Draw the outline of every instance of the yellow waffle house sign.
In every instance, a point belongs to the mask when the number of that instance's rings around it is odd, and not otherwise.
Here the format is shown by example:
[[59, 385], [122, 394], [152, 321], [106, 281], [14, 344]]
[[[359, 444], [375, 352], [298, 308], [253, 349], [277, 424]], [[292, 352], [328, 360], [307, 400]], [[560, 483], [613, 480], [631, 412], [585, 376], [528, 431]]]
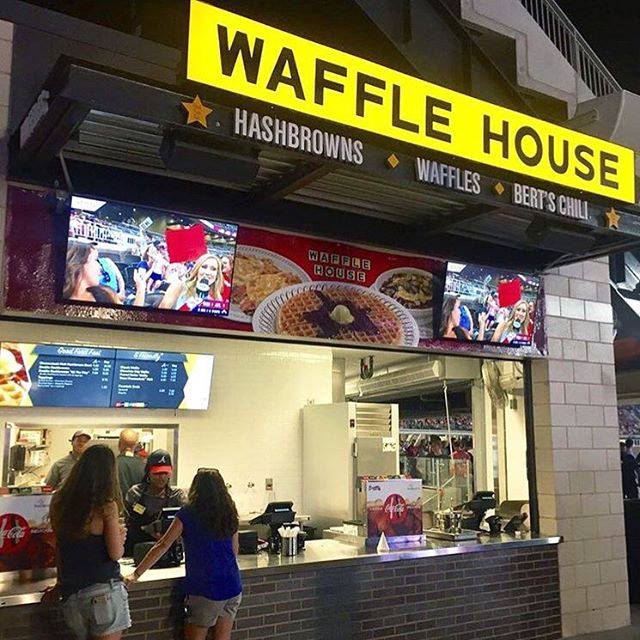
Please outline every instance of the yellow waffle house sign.
[[634, 152], [630, 149], [459, 93], [349, 54], [285, 32], [213, 6], [199, 0], [191, 0], [187, 77], [191, 80], [354, 128], [487, 165], [499, 167], [534, 178], [627, 202], [635, 202]]

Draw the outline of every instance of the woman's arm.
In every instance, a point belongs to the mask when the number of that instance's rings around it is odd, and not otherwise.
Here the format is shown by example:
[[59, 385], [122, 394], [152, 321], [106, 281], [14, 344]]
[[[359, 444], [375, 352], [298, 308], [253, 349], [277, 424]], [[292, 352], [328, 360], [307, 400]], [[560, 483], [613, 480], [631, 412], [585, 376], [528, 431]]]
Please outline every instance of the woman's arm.
[[115, 502], [110, 502], [103, 508], [103, 535], [105, 539], [108, 554], [111, 560], [118, 561], [124, 554], [124, 545], [126, 534], [126, 529], [120, 525], [118, 518], [118, 510]]
[[239, 533], [237, 532], [233, 535], [232, 540], [232, 546], [235, 557], [239, 555]]
[[183, 282], [178, 281], [171, 284], [167, 289], [164, 296], [159, 305], [159, 308], [168, 309], [174, 309], [176, 303], [179, 297], [183, 287]]
[[498, 326], [494, 332], [494, 333], [491, 339], [491, 342], [500, 342], [506, 326], [506, 321], [502, 321]]
[[129, 583], [137, 581], [148, 569], [152, 568], [159, 559], [169, 550], [171, 546], [181, 535], [183, 530], [183, 526], [181, 520], [176, 517], [165, 534], [161, 538], [146, 555], [142, 561], [135, 570], [132, 575], [128, 576], [126, 580]]
[[485, 335], [486, 326], [487, 318], [487, 313], [480, 313], [478, 316], [478, 330], [477, 341], [484, 341]]
[[133, 279], [136, 287], [136, 291], [133, 303], [134, 306], [145, 306], [145, 300], [147, 281], [149, 276], [144, 269], [134, 269]]

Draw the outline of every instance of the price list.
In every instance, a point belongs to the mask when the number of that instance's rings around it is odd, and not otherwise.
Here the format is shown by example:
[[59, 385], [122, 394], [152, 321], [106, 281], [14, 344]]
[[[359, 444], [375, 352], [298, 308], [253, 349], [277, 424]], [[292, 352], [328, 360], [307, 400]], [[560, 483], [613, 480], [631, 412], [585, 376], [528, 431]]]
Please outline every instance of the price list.
[[33, 406], [88, 407], [108, 407], [113, 381], [115, 350], [71, 347], [39, 346], [36, 349], [37, 358], [30, 370], [31, 383], [30, 396]]
[[178, 408], [184, 397], [184, 389], [187, 379], [183, 354], [144, 351], [118, 350], [116, 360], [111, 406], [116, 407], [129, 407]]

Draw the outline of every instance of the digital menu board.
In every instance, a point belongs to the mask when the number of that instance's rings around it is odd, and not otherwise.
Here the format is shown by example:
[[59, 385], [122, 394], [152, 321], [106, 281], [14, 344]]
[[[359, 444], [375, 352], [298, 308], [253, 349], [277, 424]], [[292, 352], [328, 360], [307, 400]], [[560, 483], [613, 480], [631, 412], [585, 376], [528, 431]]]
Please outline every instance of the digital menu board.
[[22, 344], [5, 342], [0, 344], [0, 406], [25, 407], [159, 408], [204, 410], [208, 408], [214, 358], [210, 355], [66, 345]]
[[206, 409], [208, 405], [209, 391], [213, 362], [212, 356], [164, 352], [129, 350], [118, 350], [116, 356], [113, 386], [111, 396], [111, 406], [116, 407]]

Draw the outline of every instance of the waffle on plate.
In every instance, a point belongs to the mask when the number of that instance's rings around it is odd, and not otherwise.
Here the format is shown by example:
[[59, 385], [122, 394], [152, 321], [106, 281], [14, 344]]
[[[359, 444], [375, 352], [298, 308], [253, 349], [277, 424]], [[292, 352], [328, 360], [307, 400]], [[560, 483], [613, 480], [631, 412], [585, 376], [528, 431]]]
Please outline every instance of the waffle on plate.
[[283, 303], [279, 310], [277, 318], [277, 330], [279, 334], [294, 336], [356, 341], [356, 342], [401, 345], [404, 341], [404, 332], [401, 320], [383, 301], [370, 292], [331, 284], [318, 289], [301, 290]]

